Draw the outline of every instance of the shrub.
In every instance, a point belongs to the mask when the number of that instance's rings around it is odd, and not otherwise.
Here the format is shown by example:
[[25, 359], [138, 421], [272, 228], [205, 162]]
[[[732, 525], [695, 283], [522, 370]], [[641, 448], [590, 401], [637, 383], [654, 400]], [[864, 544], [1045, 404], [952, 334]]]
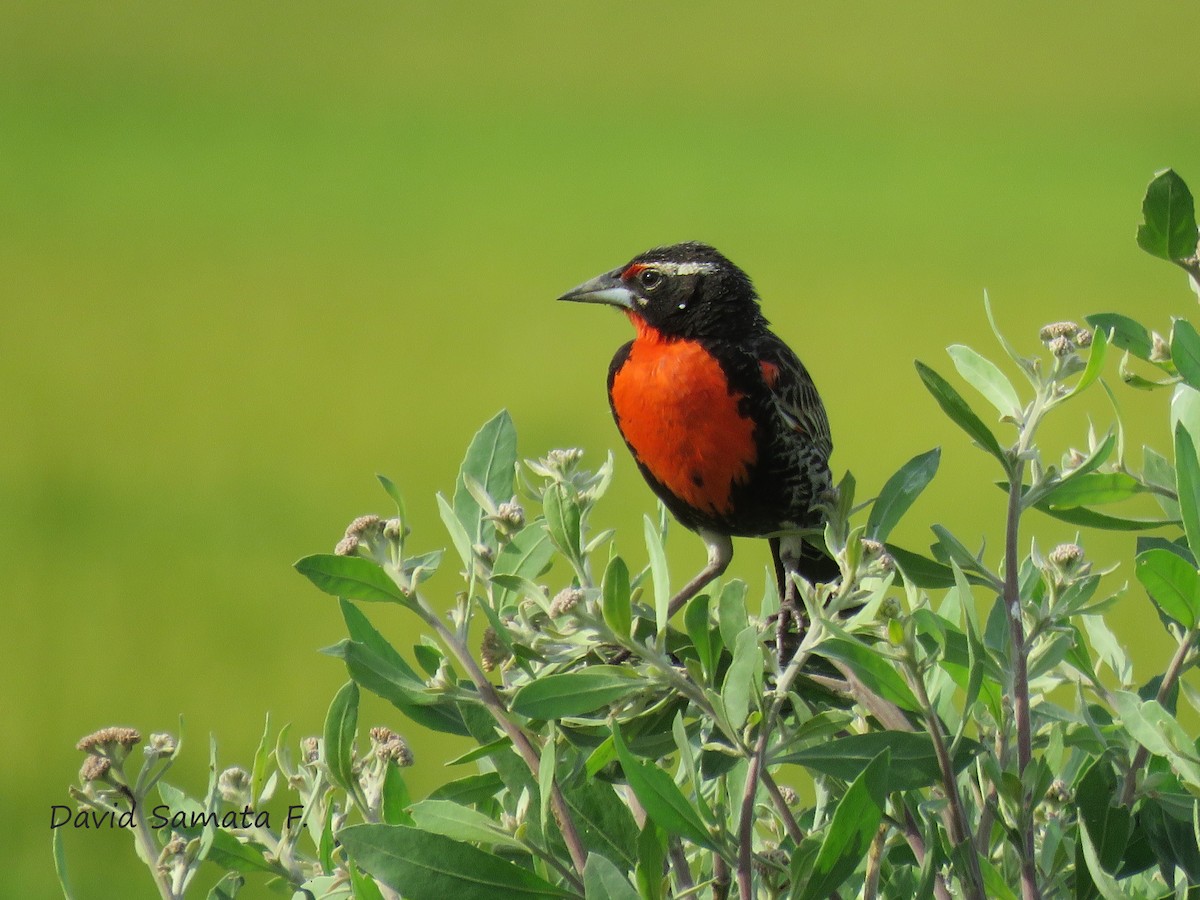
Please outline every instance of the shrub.
[[[136, 731], [112, 728], [86, 738], [76, 814], [124, 817], [163, 897], [182, 897], [205, 860], [226, 872], [209, 896], [230, 898], [254, 872], [310, 897], [510, 898], [817, 897], [1181, 897], [1200, 882], [1200, 751], [1175, 716], [1180, 696], [1200, 710], [1199, 694], [1180, 677], [1194, 663], [1200, 619], [1200, 456], [1200, 334], [1182, 318], [1163, 337], [1122, 314], [1107, 313], [1043, 328], [1041, 353], [1027, 357], [995, 330], [1019, 388], [994, 361], [961, 344], [948, 348], [956, 372], [991, 409], [984, 415], [934, 368], [917, 362], [918, 375], [944, 413], [989, 457], [1009, 498], [1001, 552], [977, 552], [938, 523], [929, 556], [894, 545], [888, 537], [939, 468], [938, 449], [908, 460], [868, 502], [857, 503], [854, 478], [845, 475], [823, 536], [842, 573], [834, 584], [798, 585], [810, 625], [793, 646], [778, 647], [768, 620], [780, 602], [772, 585], [757, 605], [736, 579], [691, 600], [677, 623], [665, 621], [671, 581], [664, 555], [666, 513], [645, 519], [646, 566], [631, 565], [590, 522], [612, 478], [611, 458], [592, 472], [576, 449], [518, 463], [515, 429], [504, 412], [482, 427], [468, 449], [452, 495], [437, 498], [452, 551], [412, 552], [405, 506], [393, 482], [380, 480], [397, 507], [393, 517], [364, 516], [351, 524], [335, 553], [300, 559], [297, 570], [339, 602], [349, 636], [324, 652], [344, 660], [350, 679], [329, 707], [323, 736], [298, 742], [268, 726], [250, 768], [217, 770], [203, 796], [189, 797], [162, 779], [180, 749], [171, 736], [155, 735], [135, 766]], [[1133, 572], [1177, 648], [1160, 673], [1137, 674], [1106, 620], [1116, 595], [1105, 595], [1084, 538], [1044, 551], [1022, 531], [1030, 511], [1075, 524], [1084, 537], [1097, 529], [1135, 533]], [[1119, 419], [1080, 438], [1081, 450], [1042, 447], [1038, 428], [1085, 391], [1104, 381], [1114, 349], [1125, 353], [1117, 371], [1127, 384], [1170, 396], [1171, 453], [1144, 447], [1139, 468]], [[416, 726], [471, 738], [477, 746], [456, 761], [476, 768], [414, 803], [402, 775], [412, 756], [399, 734], [377, 727], [360, 749], [358, 703], [362, 688], [388, 700]], [[1192, 199], [1180, 177], [1167, 170], [1151, 181], [1137, 238], [1142, 249], [1182, 266], [1200, 292], [1200, 261]], [[400, 604], [420, 623], [418, 641], [403, 652], [368, 620], [370, 603]], [[812, 776], [811, 800], [775, 780], [783, 765], [801, 766]], [[268, 799], [285, 790], [295, 796], [288, 822], [258, 817]], [[1121, 504], [1151, 495], [1162, 515], [1142, 519]], [[454, 598], [447, 617], [426, 595]], [[153, 795], [167, 812], [157, 823]]]

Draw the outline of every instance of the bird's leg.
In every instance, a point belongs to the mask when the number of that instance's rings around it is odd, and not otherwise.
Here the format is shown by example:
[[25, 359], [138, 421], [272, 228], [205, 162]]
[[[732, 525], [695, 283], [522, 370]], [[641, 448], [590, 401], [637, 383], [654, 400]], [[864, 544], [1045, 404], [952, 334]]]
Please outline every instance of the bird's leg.
[[669, 603], [667, 617], [670, 618], [702, 589], [725, 572], [733, 558], [733, 547], [731, 538], [727, 535], [700, 529], [699, 534], [706, 544], [708, 552], [708, 560], [706, 566], [673, 597]]
[[804, 632], [805, 624], [798, 600], [798, 592], [796, 580], [803, 551], [803, 544], [798, 536], [786, 535], [780, 537], [779, 557], [784, 573], [783, 588], [777, 622], [776, 646], [782, 655], [786, 637], [794, 623], [798, 633]]

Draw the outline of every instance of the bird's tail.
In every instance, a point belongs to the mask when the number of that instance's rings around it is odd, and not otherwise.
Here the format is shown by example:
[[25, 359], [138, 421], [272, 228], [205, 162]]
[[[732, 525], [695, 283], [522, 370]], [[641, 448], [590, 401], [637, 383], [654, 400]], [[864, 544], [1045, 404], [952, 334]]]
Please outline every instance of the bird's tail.
[[[820, 582], [829, 583], [840, 577], [840, 570], [836, 561], [805, 540], [801, 545], [801, 550], [795, 571], [812, 584]], [[781, 552], [781, 537], [770, 537], [769, 541], [780, 598], [785, 596], [787, 574]]]

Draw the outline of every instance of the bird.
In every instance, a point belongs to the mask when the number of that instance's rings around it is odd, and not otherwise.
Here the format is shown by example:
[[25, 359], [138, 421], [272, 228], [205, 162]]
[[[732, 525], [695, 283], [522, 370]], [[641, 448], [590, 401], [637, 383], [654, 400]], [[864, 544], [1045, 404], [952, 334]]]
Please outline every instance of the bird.
[[779, 647], [791, 622], [803, 628], [793, 573], [812, 583], [833, 581], [838, 575], [838, 564], [808, 540], [823, 525], [834, 491], [828, 462], [833, 448], [827, 413], [811, 376], [793, 350], [771, 330], [748, 274], [710, 245], [692, 241], [651, 249], [561, 295], [560, 301], [611, 305], [625, 314], [635, 329], [635, 338], [618, 349], [610, 364], [607, 384], [610, 407], [618, 429], [648, 485], [677, 520], [702, 538], [707, 550], [707, 565], [668, 602], [668, 618], [726, 571], [733, 557], [733, 537], [766, 537], [769, 542], [780, 596]]

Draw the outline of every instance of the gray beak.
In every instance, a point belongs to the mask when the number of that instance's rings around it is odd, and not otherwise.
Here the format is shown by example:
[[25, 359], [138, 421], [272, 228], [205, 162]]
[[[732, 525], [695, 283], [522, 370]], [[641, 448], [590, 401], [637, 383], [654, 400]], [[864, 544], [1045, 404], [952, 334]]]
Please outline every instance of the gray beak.
[[574, 288], [557, 299], [563, 301], [606, 304], [627, 310], [637, 310], [636, 296], [620, 279], [620, 270], [615, 270], [596, 277]]

